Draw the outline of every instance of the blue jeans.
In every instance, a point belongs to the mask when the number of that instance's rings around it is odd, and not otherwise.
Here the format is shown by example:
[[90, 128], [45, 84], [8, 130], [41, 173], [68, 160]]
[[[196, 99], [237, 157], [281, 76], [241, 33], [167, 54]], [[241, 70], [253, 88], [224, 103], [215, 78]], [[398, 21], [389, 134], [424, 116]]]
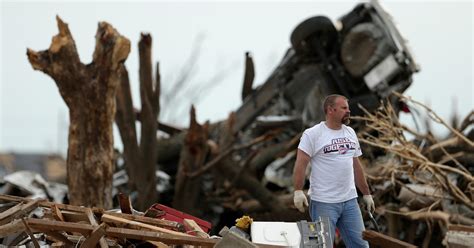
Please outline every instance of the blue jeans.
[[329, 217], [331, 236], [334, 240], [335, 231], [335, 227], [337, 227], [343, 239], [345, 245], [349, 248], [356, 247], [356, 248], [363, 247], [369, 247], [368, 242], [362, 239], [362, 231], [365, 229], [360, 209], [357, 202], [357, 198], [356, 198], [340, 203], [325, 203], [311, 200], [310, 205], [310, 214], [313, 222], [317, 221], [321, 217]]

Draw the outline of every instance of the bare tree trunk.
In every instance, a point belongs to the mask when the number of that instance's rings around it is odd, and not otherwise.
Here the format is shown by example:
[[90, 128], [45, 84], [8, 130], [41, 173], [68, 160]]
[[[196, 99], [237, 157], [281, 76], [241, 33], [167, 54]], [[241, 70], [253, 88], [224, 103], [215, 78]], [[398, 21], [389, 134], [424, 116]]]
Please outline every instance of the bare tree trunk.
[[117, 104], [117, 110], [115, 118], [122, 141], [124, 149], [123, 155], [126, 166], [127, 175], [129, 176], [129, 184], [130, 190], [136, 190], [136, 187], [134, 183], [136, 169], [135, 171], [131, 165], [138, 165], [140, 160], [139, 155], [139, 150], [137, 142], [137, 137], [135, 125], [135, 117], [130, 87], [128, 72], [125, 66], [121, 72], [120, 85], [117, 90], [116, 102]]
[[140, 82], [141, 110], [139, 119], [141, 123], [141, 127], [140, 144], [137, 143], [137, 138], [135, 122], [135, 113], [132, 99], [128, 74], [125, 68], [122, 72], [121, 83], [117, 95], [117, 112], [116, 121], [124, 146], [124, 157], [128, 174], [130, 179], [129, 184], [131, 190], [137, 190], [138, 196], [136, 206], [139, 210], [144, 210], [157, 201], [158, 197], [156, 189], [156, 184], [155, 167], [157, 158], [157, 141], [156, 137], [157, 125], [157, 118], [159, 111], [160, 78], [158, 65], [157, 63], [155, 85], [153, 85], [151, 50], [152, 40], [150, 34], [142, 34], [139, 44], [140, 70]]
[[130, 43], [128, 39], [120, 35], [110, 24], [103, 22], [99, 23], [96, 38], [96, 45], [92, 63], [88, 65], [81, 64], [74, 41], [66, 23], [57, 16], [59, 34], [54, 36], [49, 49], [39, 52], [28, 49], [27, 53], [29, 61], [35, 70], [40, 70], [49, 75], [54, 79], [62, 97], [69, 109], [70, 115], [70, 122], [68, 142], [67, 171], [68, 175], [69, 196], [72, 204], [108, 208], [112, 207], [113, 141], [112, 126], [116, 108], [115, 97], [117, 87], [119, 83], [119, 72], [130, 51]]
[[159, 65], [157, 62], [155, 84], [153, 87], [153, 75], [151, 52], [152, 37], [148, 34], [142, 34], [139, 44], [140, 70], [140, 93], [142, 106], [141, 110], [140, 119], [141, 124], [140, 151], [141, 162], [137, 173], [136, 184], [138, 189], [139, 197], [137, 204], [138, 209], [144, 210], [157, 201], [158, 197], [156, 189], [156, 158], [157, 154], [156, 149], [157, 139], [156, 135], [157, 131], [157, 121], [159, 110], [160, 78], [159, 71]]
[[199, 202], [199, 198], [201, 187], [201, 176], [190, 178], [186, 175], [190, 172], [198, 171], [204, 164], [208, 150], [207, 142], [208, 138], [208, 131], [209, 125], [207, 121], [204, 125], [199, 125], [196, 120], [195, 111], [194, 107], [191, 108], [190, 126], [185, 139], [185, 143], [181, 153], [178, 171], [176, 176], [175, 193], [173, 200], [173, 206], [182, 211], [194, 214], [197, 214], [196, 210]]

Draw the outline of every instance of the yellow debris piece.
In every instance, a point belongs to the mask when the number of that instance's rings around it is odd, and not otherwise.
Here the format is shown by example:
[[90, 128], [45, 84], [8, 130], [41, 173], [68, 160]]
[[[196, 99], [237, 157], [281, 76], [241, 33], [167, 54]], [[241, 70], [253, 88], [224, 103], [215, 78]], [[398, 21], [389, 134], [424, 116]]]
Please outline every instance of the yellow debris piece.
[[253, 219], [246, 215], [245, 215], [238, 219], [236, 219], [236, 226], [241, 229], [246, 230], [248, 229], [250, 225], [253, 221]]

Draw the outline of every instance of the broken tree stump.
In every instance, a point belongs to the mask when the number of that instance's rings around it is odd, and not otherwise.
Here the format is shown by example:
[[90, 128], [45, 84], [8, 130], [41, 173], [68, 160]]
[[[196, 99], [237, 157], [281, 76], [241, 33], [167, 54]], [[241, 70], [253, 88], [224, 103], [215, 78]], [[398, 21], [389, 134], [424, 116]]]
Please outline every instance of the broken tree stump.
[[197, 123], [194, 105], [193, 107], [192, 105], [190, 113], [190, 127], [186, 135], [183, 149], [182, 149], [176, 178], [175, 191], [173, 203], [173, 207], [185, 212], [196, 215], [197, 214], [198, 205], [200, 200], [201, 186], [201, 177], [199, 176], [191, 178], [187, 177], [187, 173], [197, 171], [203, 167], [208, 151], [209, 150], [207, 145], [209, 125], [207, 121], [203, 126]]
[[29, 61], [34, 69], [42, 71], [53, 78], [65, 103], [69, 109], [70, 124], [69, 128], [67, 166], [67, 179], [69, 190], [70, 202], [75, 205], [96, 206], [106, 208], [112, 208], [113, 142], [113, 135], [112, 128], [116, 107], [115, 97], [120, 77], [119, 73], [130, 51], [130, 41], [118, 33], [110, 24], [100, 21], [96, 35], [96, 44], [92, 62], [87, 65], [80, 62], [75, 43], [67, 24], [57, 17], [59, 33], [53, 37], [52, 42], [48, 50], [38, 52], [28, 49], [27, 54]]

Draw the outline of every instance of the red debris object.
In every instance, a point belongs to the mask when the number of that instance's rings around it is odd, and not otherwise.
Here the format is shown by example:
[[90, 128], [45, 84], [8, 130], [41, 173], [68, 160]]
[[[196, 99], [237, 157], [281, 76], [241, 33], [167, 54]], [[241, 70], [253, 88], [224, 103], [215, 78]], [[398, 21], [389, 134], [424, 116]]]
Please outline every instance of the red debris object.
[[153, 205], [149, 208], [152, 209], [159, 210], [163, 212], [161, 215], [156, 216], [156, 218], [172, 221], [174, 221], [182, 224], [184, 223], [184, 219], [190, 219], [195, 221], [201, 228], [204, 232], [208, 233], [211, 228], [211, 223], [209, 222], [188, 214], [182, 212], [170, 207], [160, 204], [157, 203]]

